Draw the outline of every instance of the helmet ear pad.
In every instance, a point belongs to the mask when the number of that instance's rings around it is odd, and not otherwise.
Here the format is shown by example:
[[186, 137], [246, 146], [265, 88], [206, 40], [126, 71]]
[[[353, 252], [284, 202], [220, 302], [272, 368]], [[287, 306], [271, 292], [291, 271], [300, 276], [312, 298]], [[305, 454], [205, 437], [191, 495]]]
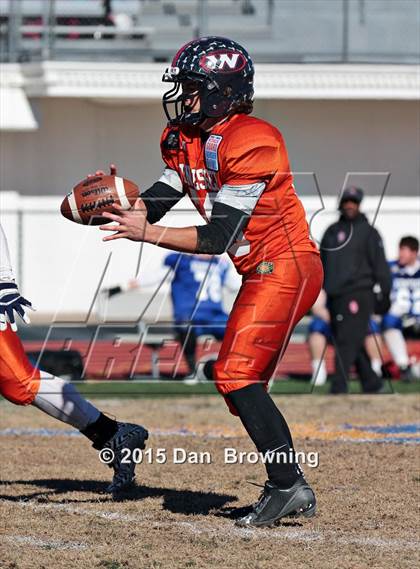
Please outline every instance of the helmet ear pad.
[[228, 113], [229, 109], [231, 105], [231, 101], [225, 97], [219, 92], [214, 92], [206, 97], [203, 102], [201, 110], [202, 110], [203, 114], [211, 118], [220, 117]]
[[205, 97], [201, 97], [200, 104], [202, 113], [208, 117], [214, 118], [219, 117], [226, 115], [229, 111], [232, 103], [232, 99], [223, 94], [219, 89], [215, 89], [211, 92], [206, 93]]

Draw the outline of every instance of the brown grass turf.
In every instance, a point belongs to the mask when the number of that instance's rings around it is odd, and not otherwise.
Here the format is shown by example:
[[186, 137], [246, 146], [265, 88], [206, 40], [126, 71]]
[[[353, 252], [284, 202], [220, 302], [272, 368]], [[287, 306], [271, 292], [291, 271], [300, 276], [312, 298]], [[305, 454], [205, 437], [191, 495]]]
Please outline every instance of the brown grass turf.
[[[111, 473], [101, 463], [85, 438], [14, 436], [1, 437], [0, 525], [2, 536], [0, 548], [0, 566], [7, 568], [66, 568], [151, 569], [218, 568], [269, 569], [279, 567], [341, 569], [405, 568], [419, 566], [418, 512], [416, 508], [418, 483], [418, 446], [348, 442], [332, 439], [330, 434], [346, 421], [353, 424], [400, 423], [418, 420], [420, 403], [416, 395], [363, 396], [338, 397], [294, 396], [276, 398], [297, 435], [297, 449], [319, 452], [320, 463], [317, 469], [304, 469], [317, 494], [319, 513], [313, 520], [288, 520], [275, 529], [242, 530], [234, 527], [231, 510], [247, 505], [258, 497], [259, 490], [245, 481], [264, 482], [264, 468], [260, 465], [226, 465], [223, 460], [223, 447], [234, 446], [241, 450], [254, 450], [235, 418], [229, 415], [222, 400], [215, 398], [196, 398], [122, 401], [106, 400], [99, 402], [101, 408], [120, 419], [141, 422], [151, 429], [174, 430], [184, 427], [197, 432], [197, 436], [162, 435], [150, 437], [149, 448], [166, 448], [169, 457], [174, 446], [193, 451], [209, 451], [213, 457], [211, 465], [146, 464], [138, 467], [137, 486], [119, 502], [101, 493]], [[67, 428], [32, 408], [17, 408], [3, 401], [0, 405], [0, 427]], [[234, 435], [228, 438], [208, 438], [205, 430]]]

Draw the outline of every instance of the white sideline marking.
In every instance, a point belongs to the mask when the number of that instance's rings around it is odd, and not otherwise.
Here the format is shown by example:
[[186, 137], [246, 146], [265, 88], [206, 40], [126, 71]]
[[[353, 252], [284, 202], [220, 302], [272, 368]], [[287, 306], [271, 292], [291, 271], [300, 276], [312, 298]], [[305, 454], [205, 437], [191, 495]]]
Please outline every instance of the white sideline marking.
[[[28, 507], [36, 511], [49, 510], [60, 510], [70, 514], [74, 514], [84, 516], [90, 516], [102, 518], [112, 521], [135, 522], [141, 522], [151, 520], [147, 516], [143, 516], [126, 514], [122, 514], [118, 512], [114, 512], [104, 511], [104, 512], [80, 508], [63, 504], [39, 504], [32, 502], [23, 502], [17, 502], [17, 505], [23, 507]], [[0, 503], [5, 502], [5, 500], [0, 500]]]
[[44, 540], [30, 536], [21, 536], [18, 535], [14, 536], [5, 536], [5, 540], [17, 545], [22, 545], [38, 547], [51, 549], [65, 549], [80, 550], [88, 548], [88, 545], [83, 543], [57, 540]]
[[[361, 536], [344, 537], [331, 530], [324, 531], [318, 530], [279, 528], [275, 529], [251, 528], [241, 528], [233, 526], [232, 520], [227, 520], [221, 528], [216, 528], [200, 522], [178, 521], [155, 521], [149, 516], [122, 514], [118, 512], [93, 510], [60, 504], [39, 504], [32, 502], [16, 502], [18, 506], [29, 508], [35, 511], [52, 510], [58, 510], [77, 515], [104, 518], [108, 521], [138, 523], [147, 522], [148, 527], [169, 529], [176, 527], [196, 535], [201, 535], [205, 534], [219, 536], [229, 536], [233, 538], [270, 539], [278, 539], [302, 542], [323, 542], [329, 539], [344, 545], [356, 545], [380, 548], [395, 548], [418, 549], [420, 545], [420, 541], [399, 539]], [[0, 503], [8, 503], [7, 500], [0, 500]]]
[[[38, 428], [6, 428], [1, 430], [0, 431], [0, 436], [23, 436], [56, 437], [62, 436], [65, 437], [82, 437], [83, 435], [78, 431], [74, 429], [60, 429]], [[246, 435], [225, 434], [217, 432], [200, 433], [187, 429], [182, 428], [178, 429], [153, 429], [149, 430], [150, 436], [163, 436], [198, 437], [203, 437], [215, 439], [236, 438]]]
[[[83, 436], [80, 432], [74, 429], [25, 428], [6, 428], [0, 430], [0, 436], [20, 436], [59, 437], [79, 437]], [[206, 433], [198, 432], [184, 428], [178, 429], [149, 429], [150, 436], [173, 436], [197, 438], [219, 439], [244, 438], [246, 433], [226, 433], [214, 431], [209, 431]], [[350, 443], [354, 444], [371, 443], [376, 443], [414, 445], [420, 444], [420, 437], [414, 438], [407, 437], [402, 440], [396, 440], [392, 438], [368, 438], [358, 439], [342, 437], [328, 440], [331, 443]], [[324, 440], [321, 438], [315, 438], [312, 440]]]

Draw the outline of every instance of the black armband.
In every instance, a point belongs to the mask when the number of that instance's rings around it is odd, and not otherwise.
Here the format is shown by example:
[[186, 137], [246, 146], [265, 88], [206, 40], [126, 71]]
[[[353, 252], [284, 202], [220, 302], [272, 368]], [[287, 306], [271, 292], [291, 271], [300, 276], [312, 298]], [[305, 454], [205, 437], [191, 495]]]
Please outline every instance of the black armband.
[[201, 226], [197, 226], [197, 244], [196, 253], [211, 254], [222, 254], [232, 245], [249, 220], [249, 216], [240, 210], [216, 201], [213, 207], [211, 220], [208, 224]]
[[140, 197], [145, 204], [147, 212], [147, 221], [152, 224], [160, 220], [184, 195], [167, 184], [158, 181], [152, 186], [140, 195]]

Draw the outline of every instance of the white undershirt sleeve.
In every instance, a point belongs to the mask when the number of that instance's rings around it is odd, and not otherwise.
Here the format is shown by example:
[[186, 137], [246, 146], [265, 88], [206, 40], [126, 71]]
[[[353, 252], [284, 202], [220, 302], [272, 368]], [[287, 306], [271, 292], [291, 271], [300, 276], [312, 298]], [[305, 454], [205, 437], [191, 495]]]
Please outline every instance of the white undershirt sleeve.
[[229, 184], [224, 184], [216, 195], [215, 201], [237, 209], [249, 215], [251, 215], [258, 201], [266, 186], [265, 182], [256, 182], [258, 183], [234, 186]]

